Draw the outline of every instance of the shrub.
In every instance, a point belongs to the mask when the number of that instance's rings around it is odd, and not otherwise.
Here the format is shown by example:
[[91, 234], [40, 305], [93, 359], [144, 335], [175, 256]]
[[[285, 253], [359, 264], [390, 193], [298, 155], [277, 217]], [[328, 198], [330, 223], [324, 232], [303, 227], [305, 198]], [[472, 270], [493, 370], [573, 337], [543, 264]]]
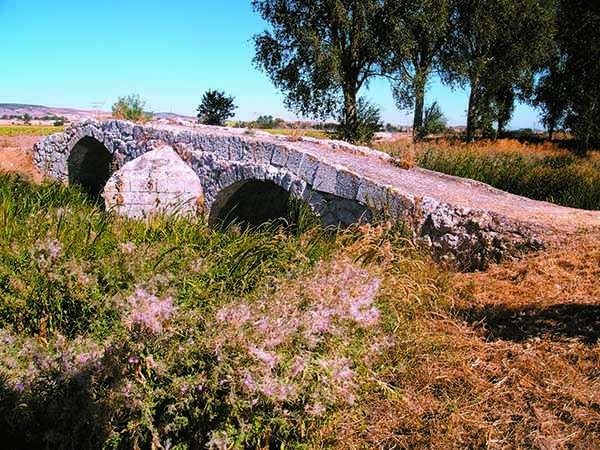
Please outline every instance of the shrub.
[[224, 92], [215, 90], [209, 90], [204, 95], [201, 104], [197, 107], [199, 121], [204, 124], [209, 125], [222, 126], [227, 119], [233, 117], [236, 108], [233, 97], [228, 97]]
[[123, 97], [119, 97], [118, 101], [112, 106], [112, 111], [113, 117], [117, 119], [128, 120], [136, 122], [143, 122], [147, 121], [151, 118], [151, 114], [144, 112], [145, 102], [139, 95], [135, 94]]
[[437, 102], [435, 102], [425, 109], [422, 127], [418, 131], [418, 139], [423, 139], [429, 135], [434, 134], [441, 134], [445, 132], [447, 127], [447, 120]]
[[376, 132], [380, 131], [382, 128], [380, 109], [363, 98], [360, 98], [357, 106], [357, 114], [356, 121], [345, 116], [342, 117], [334, 135], [336, 139], [344, 140], [352, 143], [363, 144], [369, 144], [372, 140]]

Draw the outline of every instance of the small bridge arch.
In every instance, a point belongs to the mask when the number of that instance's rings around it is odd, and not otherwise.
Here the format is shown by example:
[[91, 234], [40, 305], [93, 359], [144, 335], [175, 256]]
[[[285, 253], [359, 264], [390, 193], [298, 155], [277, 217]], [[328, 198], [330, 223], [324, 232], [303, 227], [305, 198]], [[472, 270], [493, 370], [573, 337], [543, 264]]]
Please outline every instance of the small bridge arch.
[[100, 197], [106, 183], [111, 176], [113, 156], [102, 142], [91, 136], [85, 135], [76, 141], [74, 145], [71, 147], [67, 161], [68, 180], [70, 184], [75, 184], [81, 186], [85, 192], [96, 198]]

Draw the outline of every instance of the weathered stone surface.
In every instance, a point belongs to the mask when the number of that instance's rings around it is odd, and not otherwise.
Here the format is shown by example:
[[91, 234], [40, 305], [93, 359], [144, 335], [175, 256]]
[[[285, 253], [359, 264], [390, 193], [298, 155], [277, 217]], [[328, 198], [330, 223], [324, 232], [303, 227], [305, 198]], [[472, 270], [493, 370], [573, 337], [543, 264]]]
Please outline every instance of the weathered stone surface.
[[127, 163], [119, 170], [114, 172], [104, 188], [103, 196], [107, 208], [119, 214], [134, 218], [145, 218], [157, 213], [184, 215], [195, 215], [202, 212], [201, 207], [203, 203], [203, 192], [200, 180], [194, 171], [179, 156], [171, 147], [165, 146], [155, 150], [151, 151], [134, 160]]
[[[414, 238], [429, 247], [435, 257], [453, 262], [466, 269], [484, 268], [487, 264], [519, 253], [522, 249], [539, 249], [550, 234], [574, 230], [574, 226], [600, 226], [600, 214], [560, 207], [515, 196], [471, 180], [465, 180], [420, 169], [403, 170], [394, 165], [392, 157], [381, 152], [340, 142], [305, 138], [298, 140], [259, 132], [200, 126], [136, 125], [126, 122], [112, 120], [103, 122], [87, 121], [70, 127], [63, 133], [48, 137], [34, 147], [34, 162], [50, 178], [81, 183], [102, 180], [99, 174], [73, 174], [78, 170], [112, 174], [103, 192], [108, 207], [120, 213], [142, 218], [155, 211], [195, 213], [202, 209], [209, 216], [224, 215], [219, 210], [240, 186], [250, 186], [249, 181], [258, 180], [304, 199], [326, 224], [343, 224], [370, 220], [375, 216], [406, 223], [413, 232]], [[95, 168], [86, 157], [92, 151], [105, 152], [105, 157], [94, 160], [110, 166]], [[73, 154], [74, 148], [81, 149], [84, 142], [87, 146], [81, 156]], [[186, 206], [174, 208], [178, 202]]]

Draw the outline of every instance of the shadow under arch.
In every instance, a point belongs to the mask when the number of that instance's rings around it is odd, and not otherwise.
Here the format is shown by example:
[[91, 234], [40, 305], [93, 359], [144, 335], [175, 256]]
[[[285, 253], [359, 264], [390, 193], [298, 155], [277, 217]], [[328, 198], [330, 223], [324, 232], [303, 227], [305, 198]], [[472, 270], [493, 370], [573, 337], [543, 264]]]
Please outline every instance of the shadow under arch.
[[234, 221], [243, 226], [256, 227], [280, 219], [289, 219], [291, 201], [292, 197], [290, 193], [274, 182], [266, 180], [250, 179], [237, 182], [220, 191], [212, 205], [209, 216], [209, 222], [210, 226], [221, 225], [226, 225]]
[[78, 185], [88, 194], [95, 199], [99, 198], [111, 174], [112, 155], [104, 145], [96, 139], [89, 136], [85, 136], [78, 141], [72, 148], [67, 162], [68, 166], [68, 179], [70, 184]]

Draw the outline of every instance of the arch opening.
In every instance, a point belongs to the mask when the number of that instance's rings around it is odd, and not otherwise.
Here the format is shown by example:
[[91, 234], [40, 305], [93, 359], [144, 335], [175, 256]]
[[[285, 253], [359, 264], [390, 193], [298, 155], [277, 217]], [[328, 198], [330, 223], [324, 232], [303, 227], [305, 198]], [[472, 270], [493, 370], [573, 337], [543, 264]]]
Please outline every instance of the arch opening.
[[210, 225], [225, 225], [235, 222], [243, 226], [254, 228], [269, 222], [275, 223], [283, 218], [287, 221], [292, 220], [291, 213], [292, 198], [289, 192], [273, 182], [252, 179], [238, 182], [220, 192], [212, 207], [209, 219]]
[[87, 136], [79, 140], [71, 150], [68, 160], [68, 175], [69, 183], [78, 185], [89, 195], [95, 199], [99, 199], [106, 183], [110, 177], [111, 169], [112, 156], [106, 147], [100, 142], [94, 138]]

